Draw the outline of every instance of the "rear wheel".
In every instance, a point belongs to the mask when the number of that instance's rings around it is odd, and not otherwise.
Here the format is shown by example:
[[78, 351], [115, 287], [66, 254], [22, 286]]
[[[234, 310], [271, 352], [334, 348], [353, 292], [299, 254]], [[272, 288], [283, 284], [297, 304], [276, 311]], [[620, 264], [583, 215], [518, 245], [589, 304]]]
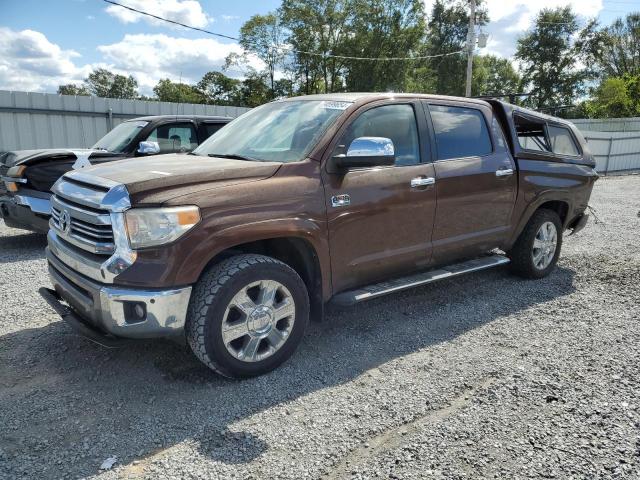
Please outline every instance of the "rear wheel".
[[259, 375], [274, 369], [290, 357], [301, 342], [308, 322], [309, 312], [308, 294], [304, 282], [291, 267], [273, 258], [260, 255], [247, 254], [232, 257], [222, 262], [204, 274], [196, 286], [190, 303], [186, 327], [186, 334], [191, 349], [202, 362], [221, 375], [239, 378]]
[[534, 213], [513, 247], [508, 253], [511, 260], [511, 266], [514, 273], [523, 277], [536, 279], [545, 277], [552, 271], [556, 264], [561, 250], [562, 240], [562, 225], [559, 215], [551, 210], [541, 209]]

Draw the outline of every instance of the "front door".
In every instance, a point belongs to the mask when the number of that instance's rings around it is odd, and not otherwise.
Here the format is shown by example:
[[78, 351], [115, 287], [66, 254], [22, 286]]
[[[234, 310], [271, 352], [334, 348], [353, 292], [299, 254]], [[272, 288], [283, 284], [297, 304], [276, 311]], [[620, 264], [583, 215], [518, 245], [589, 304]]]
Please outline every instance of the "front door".
[[396, 158], [395, 166], [352, 169], [345, 172], [331, 173], [324, 169], [324, 177], [334, 293], [357, 286], [362, 286], [393, 275], [407, 273], [427, 265], [431, 257], [431, 234], [435, 211], [435, 191], [433, 185], [426, 185], [424, 179], [434, 179], [434, 169], [430, 159], [426, 121], [420, 103], [407, 102], [364, 107], [350, 124], [343, 129], [332, 155], [344, 152], [355, 138], [368, 136], [389, 138], [393, 141]]
[[428, 108], [433, 126], [437, 158], [434, 164], [436, 181], [437, 208], [433, 234], [433, 261], [440, 264], [460, 258], [473, 256], [500, 246], [510, 230], [510, 221], [517, 188], [516, 166], [507, 147], [500, 126], [488, 107], [474, 104], [437, 104], [429, 103]]

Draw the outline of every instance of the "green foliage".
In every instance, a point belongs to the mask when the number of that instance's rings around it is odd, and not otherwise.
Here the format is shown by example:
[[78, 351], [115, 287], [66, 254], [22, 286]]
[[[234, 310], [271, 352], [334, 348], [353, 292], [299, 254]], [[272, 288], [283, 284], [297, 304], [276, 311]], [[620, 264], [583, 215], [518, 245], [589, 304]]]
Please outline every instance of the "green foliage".
[[633, 75], [640, 75], [640, 12], [628, 14], [625, 18], [618, 18], [609, 26], [599, 29], [597, 23], [593, 22], [582, 33], [580, 42], [588, 56], [589, 63], [601, 77], [620, 77], [626, 74]]
[[204, 103], [205, 97], [202, 92], [195, 87], [184, 83], [175, 83], [168, 79], [161, 79], [153, 89], [158, 101], [180, 103]]
[[127, 99], [133, 99], [138, 97], [137, 87], [138, 87], [137, 81], [130, 75], [126, 76], [115, 74], [103, 68], [100, 68], [93, 71], [84, 81], [87, 89], [91, 94], [99, 97]]
[[90, 94], [84, 85], [67, 84], [65, 85], [59, 85], [57, 93], [63, 95], [74, 95], [89, 96]]
[[569, 7], [551, 9], [544, 9], [538, 15], [533, 29], [519, 39], [515, 56], [522, 64], [521, 73], [524, 80], [524, 86], [531, 94], [523, 103], [537, 109], [562, 105], [571, 105], [584, 90], [584, 83], [588, 77], [587, 71], [579, 68], [578, 61], [582, 53], [575, 43], [574, 38], [579, 29], [576, 16]]
[[205, 74], [196, 87], [204, 97], [206, 103], [221, 105], [237, 105], [241, 103], [240, 92], [240, 81], [229, 77], [220, 72], [211, 71]]
[[586, 115], [591, 118], [610, 118], [640, 116], [640, 74], [636, 75], [625, 74], [621, 77], [612, 77], [604, 79], [600, 84], [592, 93], [592, 98], [584, 103], [583, 106]]
[[472, 84], [472, 96], [487, 95], [498, 95], [518, 92], [520, 87], [521, 81], [520, 77], [509, 60], [491, 55], [474, 57]]
[[281, 64], [284, 58], [284, 50], [280, 48], [284, 35], [278, 16], [274, 13], [270, 13], [266, 15], [254, 15], [248, 21], [244, 23], [240, 30], [240, 44], [246, 51], [250, 51], [265, 63], [269, 79], [269, 83], [272, 93], [275, 91], [275, 72]]

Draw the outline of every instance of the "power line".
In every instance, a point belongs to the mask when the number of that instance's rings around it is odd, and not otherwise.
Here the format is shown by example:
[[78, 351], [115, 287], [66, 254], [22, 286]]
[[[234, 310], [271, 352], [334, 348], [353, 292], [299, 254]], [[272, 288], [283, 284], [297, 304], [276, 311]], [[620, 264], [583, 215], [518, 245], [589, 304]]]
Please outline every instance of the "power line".
[[[338, 55], [300, 50], [284, 45], [273, 45], [269, 48], [276, 50], [283, 50], [298, 54], [314, 56], [325, 58], [331, 58], [345, 60], [368, 61], [411, 61], [442, 57], [463, 53], [465, 49], [440, 54], [408, 57], [365, 57]], [[211, 35], [240, 42], [239, 38], [206, 30], [162, 17], [121, 4], [112, 0], [103, 0], [104, 2], [127, 9], [127, 10], [159, 20]]]

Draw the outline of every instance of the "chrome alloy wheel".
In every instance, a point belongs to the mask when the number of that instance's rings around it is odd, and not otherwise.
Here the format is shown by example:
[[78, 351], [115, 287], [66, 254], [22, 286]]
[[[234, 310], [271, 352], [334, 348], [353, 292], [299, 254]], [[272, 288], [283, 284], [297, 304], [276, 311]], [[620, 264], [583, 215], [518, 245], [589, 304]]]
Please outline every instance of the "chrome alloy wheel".
[[295, 302], [289, 290], [279, 282], [271, 280], [260, 280], [243, 287], [232, 299], [226, 309], [222, 323], [222, 339], [227, 350], [233, 357], [245, 362], [254, 362], [263, 360], [271, 356], [285, 344], [292, 330], [295, 319]]
[[541, 225], [536, 234], [533, 244], [532, 256], [534, 266], [539, 270], [543, 270], [550, 265], [554, 257], [557, 247], [558, 234], [556, 226], [553, 222], [547, 221]]

